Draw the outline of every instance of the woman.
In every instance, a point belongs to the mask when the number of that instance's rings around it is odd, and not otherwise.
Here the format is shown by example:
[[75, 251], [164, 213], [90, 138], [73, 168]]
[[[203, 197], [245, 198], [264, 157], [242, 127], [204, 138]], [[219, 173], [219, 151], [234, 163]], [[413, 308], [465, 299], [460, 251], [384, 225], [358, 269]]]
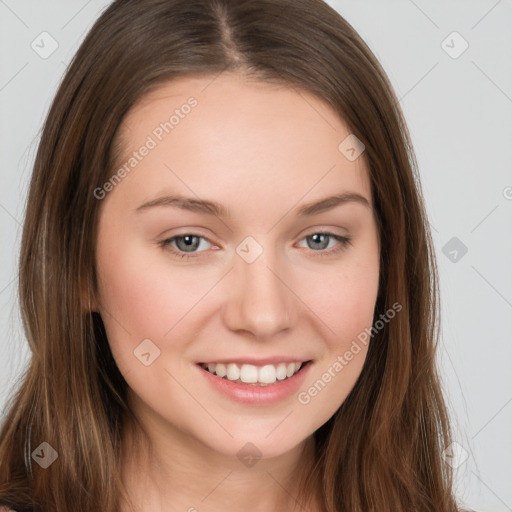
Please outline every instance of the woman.
[[127, 0], [114, 2], [95, 23], [76, 54], [55, 97], [42, 134], [30, 188], [21, 249], [19, 289], [24, 326], [33, 355], [24, 380], [13, 399], [0, 435], [0, 502], [17, 511], [231, 510], [386, 511], [456, 511], [450, 468], [441, 455], [451, 442], [449, 421], [435, 365], [438, 305], [437, 272], [415, 159], [402, 113], [385, 73], [362, 39], [340, 15], [321, 1]]

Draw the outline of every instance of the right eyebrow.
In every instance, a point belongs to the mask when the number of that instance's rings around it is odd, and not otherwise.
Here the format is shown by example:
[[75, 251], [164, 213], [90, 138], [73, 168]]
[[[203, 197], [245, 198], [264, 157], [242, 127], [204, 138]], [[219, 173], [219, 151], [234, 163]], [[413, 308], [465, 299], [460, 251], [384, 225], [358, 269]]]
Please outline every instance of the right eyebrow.
[[151, 200], [144, 203], [134, 210], [138, 212], [144, 211], [156, 207], [174, 207], [186, 210], [200, 213], [204, 213], [221, 217], [229, 217], [230, 215], [227, 209], [222, 205], [214, 201], [193, 198], [173, 195], [166, 195]]

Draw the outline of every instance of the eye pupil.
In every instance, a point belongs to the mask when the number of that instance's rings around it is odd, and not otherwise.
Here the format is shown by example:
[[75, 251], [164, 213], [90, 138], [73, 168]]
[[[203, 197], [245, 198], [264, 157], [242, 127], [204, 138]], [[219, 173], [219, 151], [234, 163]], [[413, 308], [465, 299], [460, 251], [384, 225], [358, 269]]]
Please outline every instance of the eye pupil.
[[[180, 241], [185, 241], [185, 243], [184, 247], [187, 252], [192, 252], [187, 249], [192, 249], [192, 251], [196, 249], [198, 249], [197, 248], [199, 244], [199, 239], [197, 236], [191, 235], [184, 235], [186, 236], [181, 236], [176, 238], [176, 244], [178, 248], [182, 249], [182, 247], [180, 247]], [[194, 244], [192, 240], [192, 239], [196, 239]]]
[[[328, 246], [329, 235], [320, 233], [312, 234], [309, 238], [313, 239], [315, 244], [316, 244], [320, 243], [321, 247], [315, 246], [317, 247], [311, 247], [309, 248], [314, 248], [319, 249], [317, 248], [323, 249]], [[322, 240], [317, 237], [324, 237], [324, 238], [323, 242], [327, 241], [327, 243], [322, 243]]]

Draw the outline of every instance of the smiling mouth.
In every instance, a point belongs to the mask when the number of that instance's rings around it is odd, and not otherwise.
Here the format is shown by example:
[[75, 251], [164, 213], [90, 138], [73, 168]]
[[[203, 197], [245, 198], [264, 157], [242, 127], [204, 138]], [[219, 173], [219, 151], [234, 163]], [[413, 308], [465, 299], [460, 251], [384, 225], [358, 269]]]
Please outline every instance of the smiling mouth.
[[275, 384], [277, 382], [287, 380], [300, 371], [307, 365], [311, 363], [311, 359], [307, 361], [298, 361], [286, 363], [268, 364], [262, 366], [258, 366], [250, 364], [230, 363], [197, 363], [202, 369], [220, 378], [236, 383], [251, 384], [263, 386]]

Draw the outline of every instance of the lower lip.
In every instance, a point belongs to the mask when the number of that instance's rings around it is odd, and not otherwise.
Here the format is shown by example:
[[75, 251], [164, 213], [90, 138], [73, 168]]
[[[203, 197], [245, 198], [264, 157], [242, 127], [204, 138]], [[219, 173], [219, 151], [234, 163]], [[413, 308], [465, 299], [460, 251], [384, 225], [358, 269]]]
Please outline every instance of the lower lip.
[[291, 377], [268, 385], [262, 386], [251, 384], [236, 383], [217, 376], [204, 369], [197, 364], [199, 371], [215, 390], [237, 402], [246, 404], [261, 405], [269, 405], [277, 403], [289, 397], [298, 391], [305, 379], [312, 362], [309, 361], [302, 366], [300, 370]]

